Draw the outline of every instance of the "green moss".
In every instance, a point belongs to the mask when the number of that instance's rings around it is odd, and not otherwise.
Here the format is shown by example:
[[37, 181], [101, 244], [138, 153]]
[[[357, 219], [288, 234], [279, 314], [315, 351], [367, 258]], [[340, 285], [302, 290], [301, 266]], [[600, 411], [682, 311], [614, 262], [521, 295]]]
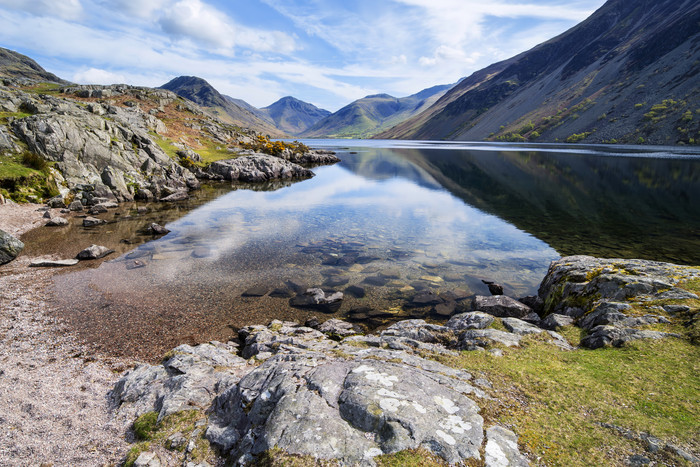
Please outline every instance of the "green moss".
[[31, 113], [25, 112], [0, 112], [0, 124], [7, 124], [11, 118], [18, 119], [24, 118], [32, 115]]
[[141, 440], [152, 440], [157, 430], [157, 426], [158, 412], [147, 412], [136, 419], [133, 424], [134, 433], [137, 438]]
[[26, 151], [21, 154], [0, 155], [0, 187], [3, 191], [3, 195], [17, 202], [25, 202], [30, 201], [39, 202], [59, 194], [56, 184], [49, 171], [49, 164], [41, 157]]
[[488, 327], [490, 328], [502, 331], [507, 331], [500, 318], [495, 318], [491, 325]]
[[158, 412], [148, 412], [140, 416], [134, 423], [133, 427], [136, 438], [142, 441], [133, 447], [127, 459], [131, 458], [131, 452], [135, 454], [134, 461], [140, 453], [155, 445], [161, 446], [166, 449], [170, 448], [167, 438], [176, 433], [180, 433], [186, 438], [194, 440], [195, 449], [189, 453], [193, 461], [200, 461], [209, 459], [213, 457], [213, 451], [208, 441], [204, 436], [207, 427], [202, 426], [198, 435], [192, 436], [198, 422], [206, 417], [202, 411], [196, 410], [185, 410], [168, 416], [158, 421]]

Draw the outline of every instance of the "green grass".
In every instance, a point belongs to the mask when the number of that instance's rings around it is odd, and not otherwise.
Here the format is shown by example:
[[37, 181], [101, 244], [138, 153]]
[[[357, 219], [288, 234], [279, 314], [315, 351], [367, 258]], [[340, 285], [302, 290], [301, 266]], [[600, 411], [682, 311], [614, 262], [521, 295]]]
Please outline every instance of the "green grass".
[[204, 147], [195, 151], [202, 157], [202, 163], [206, 165], [219, 160], [230, 159], [236, 156], [228, 150], [225, 145], [208, 140], [199, 140]]
[[[195, 150], [202, 158], [202, 163], [196, 163], [196, 165], [204, 166], [216, 161], [235, 157], [235, 154], [229, 152], [225, 145], [201, 138], [200, 143], [205, 147]], [[169, 138], [163, 137], [151, 132], [150, 136], [167, 155], [174, 160], [180, 162], [180, 157], [176, 154], [179, 149], [178, 149]]]
[[25, 112], [0, 112], [0, 124], [5, 124], [5, 126], [8, 122], [9, 118], [21, 119], [32, 115], [32, 114]]
[[[627, 347], [564, 352], [544, 342], [542, 336], [529, 336], [523, 339], [523, 349], [504, 349], [504, 357], [497, 358], [486, 352], [464, 352], [457, 358], [440, 358], [442, 362], [485, 376], [494, 384], [494, 396], [501, 401], [486, 403], [483, 415], [489, 424], [496, 421], [510, 425], [519, 436], [521, 445], [548, 465], [574, 466], [593, 465], [620, 465], [627, 456], [644, 450], [631, 441], [615, 435], [598, 424], [609, 423], [639, 432], [643, 431], [697, 450], [700, 445], [700, 349], [682, 339], [649, 340], [641, 341]], [[580, 337], [580, 329], [569, 328], [565, 336], [576, 343]]]
[[156, 143], [168, 156], [174, 160], [178, 160], [178, 157], [176, 153], [179, 150], [174, 145], [170, 139], [162, 137], [158, 135], [154, 132], [149, 132], [149, 134]]
[[0, 155], [0, 192], [5, 197], [18, 202], [34, 201], [38, 202], [55, 196], [59, 193], [55, 183], [49, 173], [49, 163], [39, 156], [26, 151], [20, 154], [10, 154]]
[[424, 449], [416, 449], [414, 450], [407, 450], [392, 454], [381, 455], [373, 458], [379, 467], [435, 467], [447, 465], [445, 461]]
[[59, 94], [59, 91], [62, 85], [57, 83], [50, 83], [40, 83], [36, 85], [32, 86], [24, 87], [23, 91], [30, 93], [41, 94], [51, 94], [55, 95]]

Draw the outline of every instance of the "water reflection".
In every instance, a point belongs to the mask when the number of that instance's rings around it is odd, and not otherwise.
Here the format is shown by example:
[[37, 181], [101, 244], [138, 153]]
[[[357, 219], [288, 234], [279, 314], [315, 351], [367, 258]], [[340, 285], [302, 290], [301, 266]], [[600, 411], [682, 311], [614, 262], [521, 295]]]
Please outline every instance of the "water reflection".
[[[550, 262], [563, 254], [593, 254], [700, 263], [698, 207], [692, 201], [700, 198], [698, 160], [620, 157], [548, 151], [465, 148], [422, 144], [417, 147], [366, 147], [340, 152], [341, 164], [315, 169], [317, 177], [273, 191], [236, 189], [205, 203], [190, 204], [188, 214], [167, 224], [171, 233], [102, 264], [98, 269], [67, 274], [56, 279], [57, 298], [77, 331], [111, 352], [154, 357], [178, 343], [229, 338], [234, 327], [277, 319], [304, 320], [318, 311], [290, 307], [290, 297], [309, 286], [347, 292], [338, 314], [373, 326], [392, 319], [435, 316], [436, 308], [415, 306], [415, 296], [426, 290], [454, 298], [489, 293], [480, 279], [492, 279], [504, 285], [506, 293], [515, 297], [534, 293]], [[124, 238], [134, 234], [118, 230]]]

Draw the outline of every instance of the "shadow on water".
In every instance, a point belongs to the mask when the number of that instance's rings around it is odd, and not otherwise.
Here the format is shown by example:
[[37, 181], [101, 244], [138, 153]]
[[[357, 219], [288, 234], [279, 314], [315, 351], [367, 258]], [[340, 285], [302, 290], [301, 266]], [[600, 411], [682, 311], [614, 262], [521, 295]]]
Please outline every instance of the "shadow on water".
[[[343, 317], [372, 327], [407, 318], [443, 319], [450, 313], [469, 309], [469, 295], [489, 293], [480, 279], [491, 279], [504, 285], [506, 294], [517, 297], [535, 293], [550, 261], [567, 254], [630, 257], [700, 264], [699, 209], [692, 201], [700, 199], [699, 160], [657, 159], [531, 150], [400, 147], [391, 149], [366, 147], [340, 153], [341, 164], [314, 169], [318, 176], [300, 183], [239, 187], [232, 192], [230, 186], [207, 187], [194, 199], [178, 205], [151, 205], [146, 213], [124, 205], [111, 223], [92, 230], [73, 225], [60, 233], [30, 233], [26, 240], [30, 254], [63, 251], [68, 257], [93, 242], [117, 249], [117, 254], [98, 266], [56, 276], [54, 296], [63, 316], [82, 337], [106, 353], [154, 359], [177, 344], [230, 339], [237, 327], [280, 319], [303, 321], [310, 317]], [[340, 309], [329, 314], [290, 306], [290, 297], [310, 286], [345, 292]], [[416, 303], [416, 297], [431, 290], [456, 304], [452, 309]], [[144, 231], [151, 222], [166, 223], [171, 233], [156, 240]]]
[[612, 157], [608, 155], [541, 152], [536, 151], [418, 150], [392, 150], [399, 158], [413, 162], [434, 178], [436, 182], [467, 203], [507, 221], [547, 243], [563, 256], [579, 254], [607, 257], [639, 258], [695, 265], [700, 264], [700, 159], [685, 159], [638, 157]]

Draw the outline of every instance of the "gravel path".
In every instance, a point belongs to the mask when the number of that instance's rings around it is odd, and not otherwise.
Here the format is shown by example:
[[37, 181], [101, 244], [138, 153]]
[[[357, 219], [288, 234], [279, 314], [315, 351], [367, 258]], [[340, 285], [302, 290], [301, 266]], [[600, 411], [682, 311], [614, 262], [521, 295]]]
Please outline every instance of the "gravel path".
[[[52, 280], [53, 270], [35, 270], [27, 267], [31, 258], [20, 256], [17, 260], [0, 267], [0, 466], [49, 465], [93, 466], [118, 464], [130, 448], [125, 440], [127, 422], [113, 413], [110, 407], [109, 392], [122, 373], [131, 363], [114, 359], [96, 358], [85, 351], [57, 320], [50, 317], [49, 306], [46, 302], [46, 291]], [[37, 206], [13, 206], [1, 205], [0, 210], [0, 229], [18, 235], [41, 222], [41, 213], [36, 213]]]

